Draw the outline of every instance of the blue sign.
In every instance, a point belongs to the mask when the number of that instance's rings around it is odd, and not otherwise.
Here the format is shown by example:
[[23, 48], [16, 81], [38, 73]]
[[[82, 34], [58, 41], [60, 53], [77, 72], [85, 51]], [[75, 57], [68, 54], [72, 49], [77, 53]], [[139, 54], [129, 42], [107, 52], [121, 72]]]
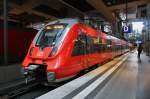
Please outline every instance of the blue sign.
[[122, 30], [123, 30], [124, 33], [131, 33], [131, 27], [129, 26], [123, 26]]
[[136, 43], [138, 44], [142, 43], [142, 41], [137, 40]]

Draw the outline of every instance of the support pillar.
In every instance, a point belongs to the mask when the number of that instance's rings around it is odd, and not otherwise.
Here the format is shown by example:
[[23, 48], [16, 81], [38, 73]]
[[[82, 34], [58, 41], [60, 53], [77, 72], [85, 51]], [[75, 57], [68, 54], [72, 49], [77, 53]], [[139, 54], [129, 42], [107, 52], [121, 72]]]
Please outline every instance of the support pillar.
[[4, 64], [7, 65], [8, 63], [8, 0], [3, 0], [3, 10], [4, 24], [4, 38], [3, 36], [4, 40], [3, 42], [4, 42], [3, 46], [4, 45], [3, 47], [4, 49]]

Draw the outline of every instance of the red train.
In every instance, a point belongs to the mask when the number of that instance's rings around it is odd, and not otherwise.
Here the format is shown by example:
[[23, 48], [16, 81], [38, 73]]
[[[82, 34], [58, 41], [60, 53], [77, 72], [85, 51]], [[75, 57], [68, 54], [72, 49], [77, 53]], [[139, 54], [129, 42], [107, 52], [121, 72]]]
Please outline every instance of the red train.
[[[24, 29], [22, 25], [16, 22], [9, 21], [8, 24], [8, 58], [9, 64], [11, 63], [22, 62], [25, 56], [28, 51], [28, 47], [29, 48], [32, 41], [37, 32], [37, 30], [33, 29], [25, 28]], [[4, 34], [3, 29], [3, 22], [4, 21], [0, 20], [0, 64], [3, 64], [4, 49], [3, 46], [4, 42], [3, 37]]]
[[109, 60], [116, 56], [120, 55], [128, 51], [129, 49], [129, 45], [130, 44], [125, 41], [98, 31], [80, 22], [79, 20], [75, 19], [58, 19], [47, 24], [44, 28], [39, 31], [35, 38], [30, 46], [28, 53], [24, 60], [23, 64], [22, 64], [25, 70], [25, 74], [31, 76], [33, 76], [40, 80], [48, 82], [59, 82], [70, 78], [75, 76], [76, 75], [82, 70], [86, 69], [94, 65], [102, 63], [105, 61]]

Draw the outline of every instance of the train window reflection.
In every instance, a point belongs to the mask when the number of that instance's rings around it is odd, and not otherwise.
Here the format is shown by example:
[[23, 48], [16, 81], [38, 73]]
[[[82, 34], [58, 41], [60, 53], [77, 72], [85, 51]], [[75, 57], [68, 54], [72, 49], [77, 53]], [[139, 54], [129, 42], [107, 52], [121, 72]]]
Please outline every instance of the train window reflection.
[[36, 45], [41, 46], [51, 46], [55, 45], [56, 40], [62, 35], [64, 30], [66, 26], [65, 24], [59, 24], [61, 25], [57, 24], [52, 24], [54, 25], [49, 25], [45, 27], [46, 28], [42, 30], [37, 40]]

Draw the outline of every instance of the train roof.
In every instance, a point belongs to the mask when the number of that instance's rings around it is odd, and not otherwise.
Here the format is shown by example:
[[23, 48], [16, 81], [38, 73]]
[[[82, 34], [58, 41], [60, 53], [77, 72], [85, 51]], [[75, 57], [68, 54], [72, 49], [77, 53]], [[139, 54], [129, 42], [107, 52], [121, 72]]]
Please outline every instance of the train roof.
[[[58, 24], [66, 24], [70, 26], [74, 26], [73, 25], [80, 22], [80, 19], [76, 18], [64, 18], [62, 19], [58, 19], [50, 20], [50, 23], [49, 21], [47, 25]], [[117, 41], [122, 41], [120, 40], [125, 41], [123, 40], [118, 38], [104, 33], [106, 38], [111, 40], [111, 39], [116, 40], [114, 41], [118, 43], [119, 44], [121, 43]], [[85, 25], [86, 25], [86, 24], [85, 23]], [[98, 32], [98, 31], [97, 30], [97, 32]]]
[[74, 19], [76, 18], [72, 19], [74, 18], [66, 18], [62, 19], [57, 19], [53, 20], [46, 25], [57, 24], [66, 24], [71, 25], [75, 24], [79, 22], [79, 19]]

